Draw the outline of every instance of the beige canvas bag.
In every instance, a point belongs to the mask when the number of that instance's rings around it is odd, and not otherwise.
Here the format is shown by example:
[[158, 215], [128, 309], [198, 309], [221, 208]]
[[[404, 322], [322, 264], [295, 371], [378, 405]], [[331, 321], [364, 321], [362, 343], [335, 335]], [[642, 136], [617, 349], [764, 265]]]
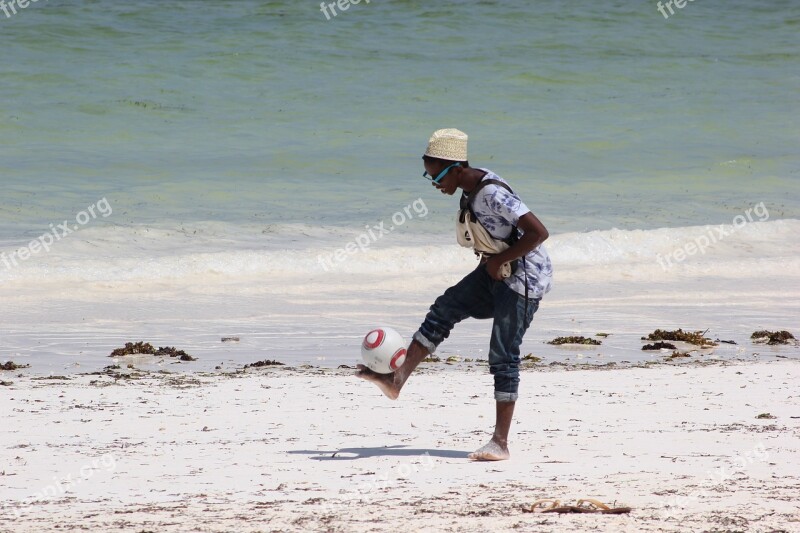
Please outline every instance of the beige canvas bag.
[[[456, 227], [457, 241], [461, 246], [474, 249], [481, 262], [485, 262], [490, 257], [503, 252], [511, 246], [507, 242], [494, 238], [474, 216], [470, 208], [471, 202], [477, 192], [485, 186], [491, 184], [496, 184], [511, 191], [505, 183], [495, 180], [483, 180], [470, 194], [462, 197], [461, 206], [456, 221]], [[502, 265], [500, 272], [502, 278], [509, 278], [513, 272], [512, 262], [507, 262]], [[512, 231], [516, 231], [515, 227]]]

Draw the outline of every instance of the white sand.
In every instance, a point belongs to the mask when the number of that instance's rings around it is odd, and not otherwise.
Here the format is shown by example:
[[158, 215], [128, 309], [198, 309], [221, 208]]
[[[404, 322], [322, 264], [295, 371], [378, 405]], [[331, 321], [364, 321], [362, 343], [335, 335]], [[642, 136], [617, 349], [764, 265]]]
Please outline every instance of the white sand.
[[[512, 460], [500, 463], [470, 463], [464, 456], [485, 442], [494, 423], [491, 378], [485, 371], [424, 370], [413, 377], [397, 403], [381, 397], [376, 388], [341, 371], [271, 369], [232, 376], [152, 376], [115, 382], [108, 376], [74, 376], [69, 381], [37, 380], [14, 371], [0, 374], [14, 385], [0, 387], [0, 458], [0, 530], [17, 532], [86, 529], [93, 531], [589, 531], [800, 531], [800, 366], [794, 360], [700, 367], [686, 365], [589, 371], [542, 368], [525, 371], [511, 442]], [[629, 516], [525, 514], [521, 507], [545, 496], [571, 503], [584, 496], [635, 508]], [[755, 419], [767, 411], [776, 419]]]

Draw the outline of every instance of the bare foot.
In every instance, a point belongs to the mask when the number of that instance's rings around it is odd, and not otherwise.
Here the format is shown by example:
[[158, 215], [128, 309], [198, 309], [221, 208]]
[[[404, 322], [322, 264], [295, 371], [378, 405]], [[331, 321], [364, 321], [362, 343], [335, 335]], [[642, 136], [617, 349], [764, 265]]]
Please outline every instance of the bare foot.
[[507, 445], [502, 445], [497, 442], [493, 438], [490, 442], [474, 452], [468, 455], [468, 459], [475, 461], [497, 461], [510, 459], [510, 454]]
[[398, 398], [400, 391], [394, 382], [394, 373], [388, 374], [379, 374], [371, 370], [364, 365], [359, 364], [357, 365], [358, 371], [355, 376], [368, 381], [375, 383], [384, 394], [386, 396], [390, 399], [394, 400]]

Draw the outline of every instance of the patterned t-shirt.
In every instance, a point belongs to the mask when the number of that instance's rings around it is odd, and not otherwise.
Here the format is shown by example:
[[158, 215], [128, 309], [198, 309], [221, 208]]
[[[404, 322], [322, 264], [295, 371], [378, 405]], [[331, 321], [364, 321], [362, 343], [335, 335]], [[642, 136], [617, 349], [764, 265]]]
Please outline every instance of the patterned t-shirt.
[[[513, 226], [517, 225], [519, 218], [531, 211], [518, 196], [497, 185], [491, 184], [482, 188], [472, 202], [472, 208], [478, 220], [493, 237], [502, 240], [507, 239], [510, 235]], [[553, 272], [550, 258], [544, 246], [540, 245], [525, 256], [524, 269], [521, 261], [515, 273], [504, 281], [518, 294], [525, 295], [525, 280], [527, 276], [528, 298], [541, 298], [551, 289]], [[507, 184], [507, 182], [488, 169], [481, 168], [486, 174], [481, 181], [489, 179], [497, 180]]]

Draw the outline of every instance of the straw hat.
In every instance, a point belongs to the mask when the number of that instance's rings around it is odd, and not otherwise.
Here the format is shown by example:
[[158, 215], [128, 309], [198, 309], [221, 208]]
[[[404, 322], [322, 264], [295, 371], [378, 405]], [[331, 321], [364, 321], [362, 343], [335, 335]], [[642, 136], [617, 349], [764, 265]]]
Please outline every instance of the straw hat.
[[462, 162], [467, 160], [467, 145], [468, 135], [458, 129], [448, 128], [435, 131], [429, 140], [425, 155], [431, 157], [451, 161]]

